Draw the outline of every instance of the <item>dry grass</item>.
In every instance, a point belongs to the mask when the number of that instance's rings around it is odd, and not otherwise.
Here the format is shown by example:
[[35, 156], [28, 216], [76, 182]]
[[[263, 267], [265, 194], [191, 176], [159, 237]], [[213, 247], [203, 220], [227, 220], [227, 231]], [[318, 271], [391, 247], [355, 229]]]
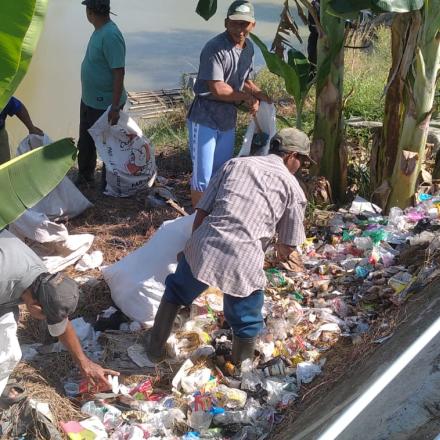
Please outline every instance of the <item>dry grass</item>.
[[47, 402], [54, 417], [56, 423], [67, 420], [80, 419], [83, 417], [78, 409], [68, 398], [64, 397], [60, 388], [61, 380], [69, 374], [72, 368], [72, 363], [68, 354], [64, 353], [60, 353], [55, 355], [47, 355], [40, 358], [34, 364], [22, 362], [14, 372], [13, 377], [21, 382], [26, 389], [28, 397], [41, 402]]

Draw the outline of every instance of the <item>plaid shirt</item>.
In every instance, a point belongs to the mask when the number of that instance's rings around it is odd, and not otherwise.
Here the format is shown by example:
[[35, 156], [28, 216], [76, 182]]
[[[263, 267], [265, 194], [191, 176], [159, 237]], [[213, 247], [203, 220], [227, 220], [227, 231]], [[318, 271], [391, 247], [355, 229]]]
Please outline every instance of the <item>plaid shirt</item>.
[[184, 253], [195, 278], [230, 295], [238, 297], [246, 297], [256, 290], [265, 289], [266, 279], [263, 268], [265, 251], [272, 238], [278, 232], [278, 242], [293, 246], [301, 244], [305, 239], [303, 222], [306, 202], [305, 196], [295, 177], [290, 173], [280, 157], [271, 154], [267, 156], [237, 158], [226, 162], [212, 178], [197, 208], [209, 213], [187, 243]]

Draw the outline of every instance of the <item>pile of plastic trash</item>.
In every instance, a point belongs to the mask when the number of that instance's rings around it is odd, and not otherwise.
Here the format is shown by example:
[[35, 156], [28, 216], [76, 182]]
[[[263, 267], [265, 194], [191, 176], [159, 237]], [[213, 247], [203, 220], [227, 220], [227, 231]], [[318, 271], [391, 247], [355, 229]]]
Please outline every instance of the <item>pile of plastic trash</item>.
[[[152, 376], [135, 383], [122, 385], [113, 377], [111, 392], [93, 394], [93, 399], [79, 387], [65, 390], [73, 396], [82, 398], [81, 412], [90, 417], [82, 421], [62, 423], [62, 427], [70, 438], [152, 439], [167, 438], [202, 439], [264, 439], [282, 418], [284, 410], [298, 397], [302, 385], [312, 382], [324, 369], [326, 352], [341, 338], [347, 338], [354, 344], [360, 343], [375, 319], [387, 309], [403, 302], [407, 297], [440, 275], [436, 257], [440, 242], [440, 197], [421, 194], [418, 205], [404, 211], [393, 207], [388, 217], [381, 215], [379, 207], [357, 197], [349, 209], [331, 213], [323, 211], [321, 220], [318, 213], [301, 252], [302, 263], [293, 259], [282, 264], [276, 260], [274, 249], [268, 249], [266, 273], [268, 280], [264, 309], [266, 328], [258, 340], [255, 361], [244, 361], [240, 368], [230, 363], [232, 333], [222, 315], [222, 293], [209, 289], [182, 315], [177, 328], [168, 341], [168, 359]], [[142, 368], [142, 345], [134, 344], [126, 350], [133, 361]], [[380, 343], [392, 336], [393, 327], [382, 322], [384, 336], [374, 341]], [[156, 379], [171, 367], [170, 384]]]

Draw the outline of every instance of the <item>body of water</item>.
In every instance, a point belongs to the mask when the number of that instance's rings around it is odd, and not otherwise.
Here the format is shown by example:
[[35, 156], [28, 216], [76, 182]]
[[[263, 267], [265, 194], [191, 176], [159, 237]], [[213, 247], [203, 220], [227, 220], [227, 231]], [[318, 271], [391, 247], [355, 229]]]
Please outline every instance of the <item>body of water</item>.
[[[179, 86], [182, 73], [197, 72], [200, 51], [206, 41], [224, 30], [224, 19], [230, 0], [219, 0], [217, 15], [207, 22], [195, 13], [196, 0], [111, 0], [112, 9], [117, 15], [112, 17], [122, 31], [126, 41], [127, 50], [125, 86], [128, 91], [151, 90]], [[93, 28], [86, 18], [85, 9], [80, 0], [50, 0], [43, 32], [29, 70], [16, 93], [17, 97], [23, 100], [29, 110], [34, 123], [54, 139], [70, 136], [76, 138], [78, 134], [80, 95], [80, 66]], [[257, 23], [255, 33], [268, 44], [273, 40], [282, 7], [281, 0], [268, 1], [254, 0]], [[16, 118], [8, 118], [7, 127], [11, 137], [11, 143], [16, 144], [28, 133]], [[261, 54], [256, 48], [256, 67], [264, 65]], [[305, 36], [307, 32], [304, 26], [301, 30]]]

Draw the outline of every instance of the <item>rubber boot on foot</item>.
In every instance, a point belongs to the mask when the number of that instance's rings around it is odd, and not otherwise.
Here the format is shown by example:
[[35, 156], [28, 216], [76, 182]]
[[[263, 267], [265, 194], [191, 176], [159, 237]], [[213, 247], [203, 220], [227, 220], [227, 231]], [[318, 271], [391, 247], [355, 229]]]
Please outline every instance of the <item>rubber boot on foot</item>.
[[146, 366], [153, 367], [165, 359], [166, 351], [165, 349], [167, 340], [170, 335], [178, 312], [181, 306], [176, 304], [170, 303], [162, 300], [157, 311], [153, 327], [147, 332], [145, 339], [145, 349], [147, 357], [151, 364]]
[[249, 359], [254, 359], [256, 342], [256, 337], [250, 338], [241, 338], [234, 335], [233, 334], [232, 353], [232, 361], [234, 365], [239, 366], [244, 360]]

